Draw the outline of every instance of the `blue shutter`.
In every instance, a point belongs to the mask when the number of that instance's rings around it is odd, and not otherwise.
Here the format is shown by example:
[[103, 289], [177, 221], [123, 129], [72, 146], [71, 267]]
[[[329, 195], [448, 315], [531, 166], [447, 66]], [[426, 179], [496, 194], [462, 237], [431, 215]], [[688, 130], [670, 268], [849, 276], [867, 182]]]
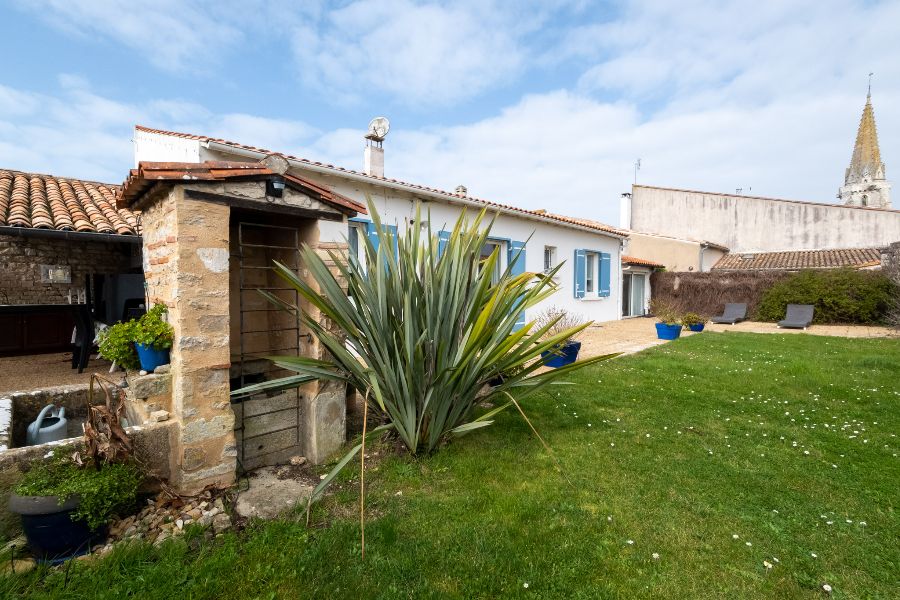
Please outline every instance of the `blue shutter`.
[[[518, 276], [525, 272], [525, 242], [517, 241], [510, 241], [508, 245], [508, 260], [510, 267], [510, 272], [511, 276]], [[516, 322], [512, 331], [517, 331], [525, 325], [525, 312], [523, 311], [518, 314]]]
[[611, 256], [607, 253], [600, 253], [599, 268], [599, 296], [606, 297], [610, 296], [611, 266]]
[[574, 253], [574, 297], [580, 299], [585, 296], [586, 284], [586, 261], [585, 250], [580, 249], [576, 249]]
[[372, 245], [375, 252], [377, 253], [380, 243], [378, 232], [374, 223], [372, 222], [366, 222], [366, 233]]
[[399, 250], [398, 225], [386, 225], [385, 228], [390, 235], [391, 236], [394, 255], [395, 259], [399, 256]]
[[451, 232], [443, 230], [438, 232], [438, 257], [442, 256], [446, 248], [449, 241]]

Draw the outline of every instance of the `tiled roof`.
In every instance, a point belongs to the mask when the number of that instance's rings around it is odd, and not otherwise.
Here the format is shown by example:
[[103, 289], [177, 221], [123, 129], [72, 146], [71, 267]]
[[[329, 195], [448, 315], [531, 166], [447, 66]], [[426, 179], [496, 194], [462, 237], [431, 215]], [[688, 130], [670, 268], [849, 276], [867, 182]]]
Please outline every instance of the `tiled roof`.
[[[119, 205], [129, 206], [150, 187], [159, 181], [175, 181], [183, 183], [194, 181], [221, 181], [239, 179], [250, 179], [278, 175], [264, 164], [233, 161], [207, 161], [202, 163], [162, 162], [141, 162], [137, 169], [132, 169], [118, 193]], [[327, 188], [303, 178], [288, 174], [281, 175], [286, 182], [316, 195], [323, 201], [346, 211], [366, 213], [366, 207]]]
[[606, 225], [539, 211], [534, 211], [443, 190], [390, 178], [380, 177], [334, 165], [311, 160], [218, 138], [152, 128], [140, 125], [134, 125], [137, 131], [199, 141], [205, 143], [215, 143], [263, 155], [277, 155], [302, 164], [334, 171], [339, 174], [345, 174], [370, 179], [376, 182], [384, 182], [394, 184], [415, 191], [420, 191], [444, 197], [451, 201], [466, 201], [497, 208], [510, 213], [517, 213], [528, 218], [560, 223], [591, 229], [624, 237], [625, 233]]
[[858, 248], [851, 249], [813, 250], [757, 253], [733, 253], [725, 255], [713, 266], [713, 270], [779, 270], [822, 269], [846, 267], [861, 268], [877, 266], [881, 264], [881, 251], [876, 248]]
[[664, 268], [664, 265], [650, 260], [624, 255], [622, 255], [621, 260], [622, 264], [626, 264], [644, 266], [655, 268]]
[[133, 235], [139, 234], [139, 224], [136, 214], [129, 210], [116, 208], [115, 197], [118, 189], [116, 185], [9, 170], [0, 169], [0, 226], [5, 226], [79, 232]]
[[577, 224], [622, 236], [627, 236], [628, 232], [611, 226], [601, 222], [589, 219], [571, 217], [550, 213], [543, 211], [534, 211], [538, 213]]

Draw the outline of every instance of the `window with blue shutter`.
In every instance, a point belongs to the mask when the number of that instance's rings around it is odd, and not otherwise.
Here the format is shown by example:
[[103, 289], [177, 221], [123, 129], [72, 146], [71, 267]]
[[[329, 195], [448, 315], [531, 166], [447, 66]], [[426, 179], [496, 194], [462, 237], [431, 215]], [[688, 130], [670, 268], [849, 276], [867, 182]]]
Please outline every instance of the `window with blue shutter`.
[[[517, 241], [510, 241], [508, 245], [508, 260], [510, 267], [510, 275], [515, 276], [525, 273], [525, 242]], [[521, 329], [525, 324], [525, 312], [521, 311], [518, 315], [513, 331]]]
[[586, 251], [581, 249], [576, 249], [574, 253], [574, 297], [579, 299], [585, 297], [586, 283]]

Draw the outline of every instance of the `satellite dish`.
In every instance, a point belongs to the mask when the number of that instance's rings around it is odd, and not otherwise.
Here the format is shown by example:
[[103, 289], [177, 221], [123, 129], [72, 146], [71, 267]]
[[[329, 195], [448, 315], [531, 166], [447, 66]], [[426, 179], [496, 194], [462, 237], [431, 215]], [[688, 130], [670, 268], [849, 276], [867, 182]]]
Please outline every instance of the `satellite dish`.
[[390, 127], [389, 120], [385, 117], [378, 116], [370, 121], [367, 135], [364, 137], [377, 141], [383, 141], [383, 140], [389, 131]]

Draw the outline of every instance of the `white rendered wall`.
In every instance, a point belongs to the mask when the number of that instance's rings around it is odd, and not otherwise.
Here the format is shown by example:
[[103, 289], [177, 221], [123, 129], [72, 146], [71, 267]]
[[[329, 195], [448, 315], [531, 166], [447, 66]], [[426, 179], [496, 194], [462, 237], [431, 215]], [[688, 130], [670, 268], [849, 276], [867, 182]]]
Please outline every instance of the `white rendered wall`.
[[133, 143], [136, 168], [140, 161], [159, 162], [184, 162], [195, 163], [201, 161], [201, 146], [198, 140], [188, 139], [172, 136], [167, 136], [135, 129], [133, 133]]

